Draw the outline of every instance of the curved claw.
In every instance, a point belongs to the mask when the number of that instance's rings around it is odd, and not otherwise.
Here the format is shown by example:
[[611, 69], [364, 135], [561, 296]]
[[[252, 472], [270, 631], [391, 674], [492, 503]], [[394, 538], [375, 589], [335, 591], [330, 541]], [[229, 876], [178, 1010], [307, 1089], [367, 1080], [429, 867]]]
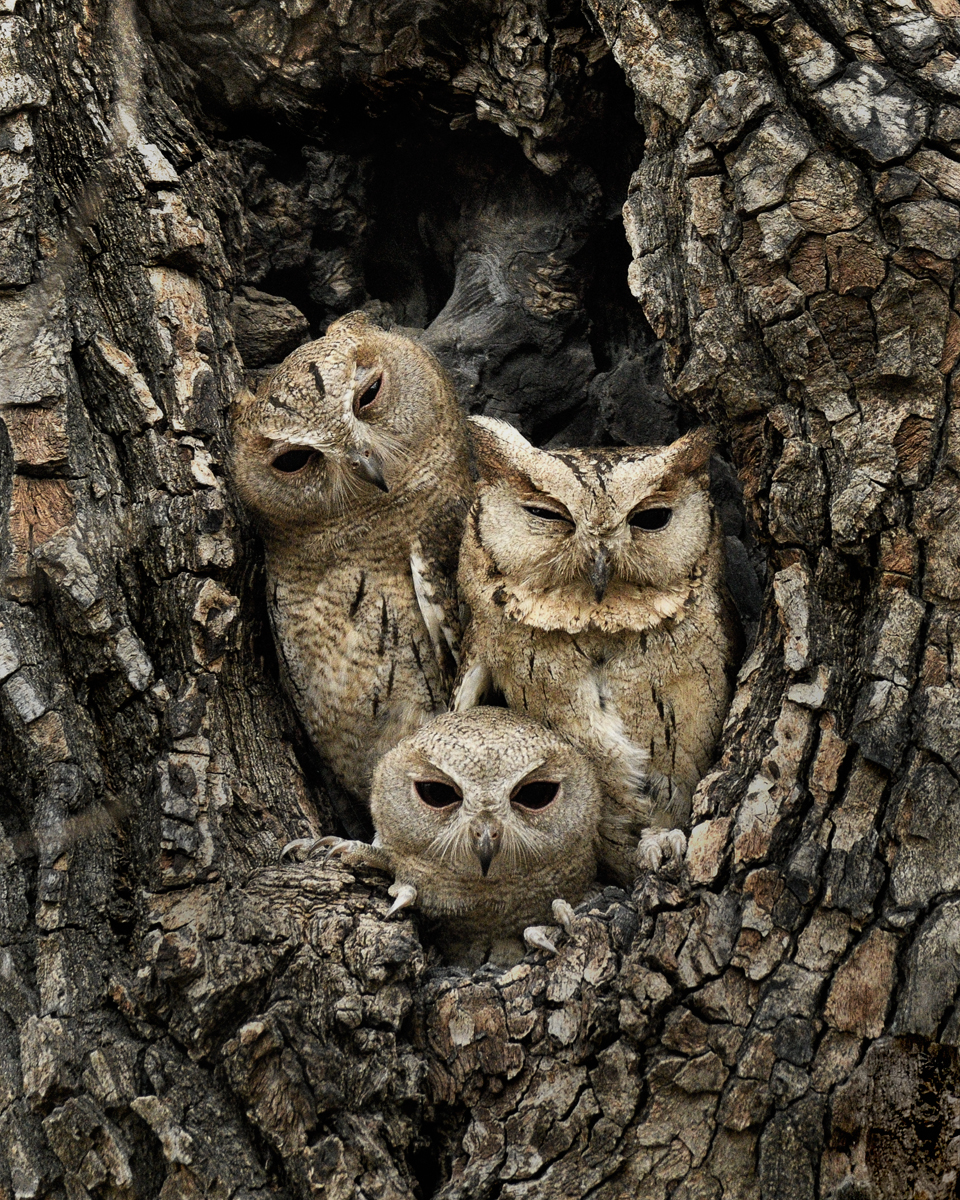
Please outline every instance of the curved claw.
[[344, 839], [337, 837], [326, 837], [317, 841], [316, 846], [325, 848], [326, 852], [323, 856], [323, 862], [327, 861], [333, 856], [345, 855], [356, 852], [360, 852], [368, 848], [368, 844], [354, 840]]
[[412, 884], [399, 884], [395, 883], [388, 891], [390, 895], [395, 896], [394, 902], [386, 914], [388, 917], [404, 908], [415, 904], [417, 897], [417, 890]]
[[312, 838], [298, 838], [287, 843], [281, 850], [278, 861], [282, 862], [288, 855], [301, 850], [305, 852], [304, 857], [308, 857], [312, 851], [318, 844], [318, 839]]
[[552, 914], [554, 919], [564, 930], [569, 936], [573, 931], [573, 924], [575, 917], [574, 909], [567, 901], [562, 898], [556, 898], [552, 904]]
[[672, 858], [681, 863], [687, 849], [687, 839], [682, 829], [646, 829], [640, 838], [636, 853], [636, 861], [641, 869], [656, 871], [667, 861]]
[[536, 949], [542, 949], [553, 955], [558, 953], [557, 948], [551, 940], [547, 937], [543, 926], [529, 926], [524, 929], [523, 934], [524, 941], [528, 947]]

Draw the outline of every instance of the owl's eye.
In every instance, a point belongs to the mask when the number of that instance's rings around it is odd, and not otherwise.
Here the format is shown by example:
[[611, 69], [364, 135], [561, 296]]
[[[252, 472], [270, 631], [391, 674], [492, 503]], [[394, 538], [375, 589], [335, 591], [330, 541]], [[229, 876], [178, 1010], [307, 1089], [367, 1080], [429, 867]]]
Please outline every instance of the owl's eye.
[[628, 523], [631, 527], [649, 531], [654, 531], [664, 528], [672, 518], [673, 510], [667, 507], [653, 507], [635, 511], [628, 519]]
[[372, 404], [377, 397], [381, 388], [382, 382], [382, 375], [368, 386], [362, 394], [355, 400], [354, 409], [357, 415]]
[[302, 470], [312, 461], [319, 457], [319, 453], [314, 449], [307, 447], [296, 447], [282, 453], [273, 460], [272, 465], [275, 470], [285, 474], [294, 474]]
[[421, 800], [431, 808], [440, 809], [460, 804], [462, 800], [462, 795], [458, 789], [450, 785], [434, 780], [415, 781], [414, 786], [417, 793]]
[[569, 518], [552, 509], [548, 508], [531, 505], [523, 505], [525, 511], [539, 518], [546, 520], [570, 523]]
[[511, 802], [527, 809], [534, 810], [543, 809], [553, 802], [559, 791], [559, 784], [551, 781], [537, 781], [520, 785], [513, 793], [511, 797]]

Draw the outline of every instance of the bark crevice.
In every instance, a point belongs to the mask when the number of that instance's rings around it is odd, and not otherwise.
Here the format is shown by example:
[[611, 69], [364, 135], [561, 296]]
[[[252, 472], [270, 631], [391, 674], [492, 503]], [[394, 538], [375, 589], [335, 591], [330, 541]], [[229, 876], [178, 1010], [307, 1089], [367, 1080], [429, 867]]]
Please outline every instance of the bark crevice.
[[[20, 1196], [274, 1196], [698, 1198], [952, 1196], [956, 1180], [960, 950], [960, 711], [954, 675], [958, 586], [955, 260], [960, 252], [960, 111], [953, 102], [951, 15], [846, 2], [832, 16], [807, 5], [570, 4], [297, 6], [16, 0], [0, 18], [0, 345], [6, 372], [0, 396], [0, 897], [0, 1188]], [[506, 974], [444, 970], [414, 917], [386, 919], [382, 877], [324, 864], [275, 864], [284, 842], [334, 828], [332, 793], [281, 692], [264, 611], [259, 549], [225, 478], [225, 412], [235, 391], [341, 312], [360, 306], [422, 334], [452, 372], [469, 409], [503, 415], [543, 442], [666, 442], [704, 418], [716, 424], [734, 467], [718, 464], [713, 488], [730, 546], [731, 580], [755, 633], [714, 768], [699, 788], [684, 876], [643, 879], [632, 897], [611, 888], [582, 910], [555, 960], [536, 953]]]

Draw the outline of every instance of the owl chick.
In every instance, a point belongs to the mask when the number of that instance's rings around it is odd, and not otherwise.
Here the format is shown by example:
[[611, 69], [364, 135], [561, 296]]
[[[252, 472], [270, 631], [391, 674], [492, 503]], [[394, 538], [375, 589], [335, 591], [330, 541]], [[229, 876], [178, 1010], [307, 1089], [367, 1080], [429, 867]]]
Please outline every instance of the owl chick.
[[583, 899], [595, 877], [601, 793], [590, 762], [562, 739], [541, 726], [501, 708], [479, 707], [466, 712], [445, 714], [407, 738], [383, 758], [376, 770], [370, 806], [377, 835], [373, 844], [323, 839], [345, 861], [376, 866], [395, 875], [393, 910], [413, 903], [437, 926], [437, 939], [445, 960], [470, 969], [488, 961], [506, 967], [522, 958], [525, 942], [552, 948], [536, 927], [553, 919], [568, 923], [571, 905]]
[[[503, 421], [473, 417], [472, 430], [481, 483], [467, 522], [458, 575], [461, 593], [471, 611], [454, 707], [463, 710], [499, 691], [509, 707], [554, 729], [593, 760], [603, 788], [602, 857], [621, 883], [632, 886], [638, 865], [657, 865], [663, 850], [683, 851], [683, 836], [663, 835], [688, 823], [693, 791], [710, 762], [732, 692], [732, 674], [740, 654], [739, 622], [724, 584], [724, 541], [707, 492], [712, 434], [698, 429], [666, 447], [548, 452], [538, 449]], [[637, 837], [646, 830], [639, 859]]]
[[334, 321], [323, 338], [298, 348], [252, 393], [240, 393], [233, 414], [232, 473], [238, 492], [261, 526], [266, 552], [268, 604], [285, 684], [314, 743], [347, 791], [365, 803], [377, 759], [420, 723], [445, 710], [455, 672], [460, 629], [454, 579], [464, 515], [472, 492], [464, 419], [448, 377], [433, 356], [408, 338], [376, 328], [361, 312]]

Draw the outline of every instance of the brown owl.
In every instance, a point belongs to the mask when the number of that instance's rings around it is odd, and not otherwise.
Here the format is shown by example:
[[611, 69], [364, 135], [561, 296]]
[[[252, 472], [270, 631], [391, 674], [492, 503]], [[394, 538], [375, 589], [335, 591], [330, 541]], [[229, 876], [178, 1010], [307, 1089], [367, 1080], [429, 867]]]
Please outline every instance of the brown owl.
[[430, 353], [406, 337], [378, 329], [360, 312], [334, 321], [323, 338], [298, 348], [261, 384], [255, 396], [246, 391], [237, 398], [233, 415], [232, 474], [239, 494], [260, 525], [266, 550], [268, 605], [286, 686], [316, 747], [349, 792], [366, 802], [376, 761], [408, 732], [447, 707], [460, 635], [454, 577], [464, 514], [472, 492], [464, 419], [447, 375]]
[[505, 422], [479, 417], [470, 422], [481, 481], [465, 532], [458, 577], [462, 596], [471, 612], [454, 706], [462, 711], [498, 691], [511, 709], [546, 724], [590, 756], [606, 795], [601, 827], [604, 860], [622, 883], [632, 885], [637, 865], [656, 865], [665, 849], [682, 854], [693, 791], [710, 762], [732, 692], [732, 674], [741, 653], [739, 623], [724, 584], [724, 540], [708, 495], [711, 432], [700, 429], [665, 447], [549, 452], [536, 448]]
[[412, 903], [436, 926], [438, 944], [447, 962], [472, 969], [487, 961], [506, 967], [522, 958], [525, 943], [554, 950], [539, 925], [554, 920], [570, 928], [571, 906], [583, 899], [595, 877], [601, 792], [590, 762], [565, 741], [543, 727], [501, 708], [482, 707], [441, 716], [404, 740], [382, 759], [375, 773], [370, 807], [377, 834], [373, 845], [329, 838], [322, 842], [350, 863], [373, 865], [395, 875], [393, 911]]

